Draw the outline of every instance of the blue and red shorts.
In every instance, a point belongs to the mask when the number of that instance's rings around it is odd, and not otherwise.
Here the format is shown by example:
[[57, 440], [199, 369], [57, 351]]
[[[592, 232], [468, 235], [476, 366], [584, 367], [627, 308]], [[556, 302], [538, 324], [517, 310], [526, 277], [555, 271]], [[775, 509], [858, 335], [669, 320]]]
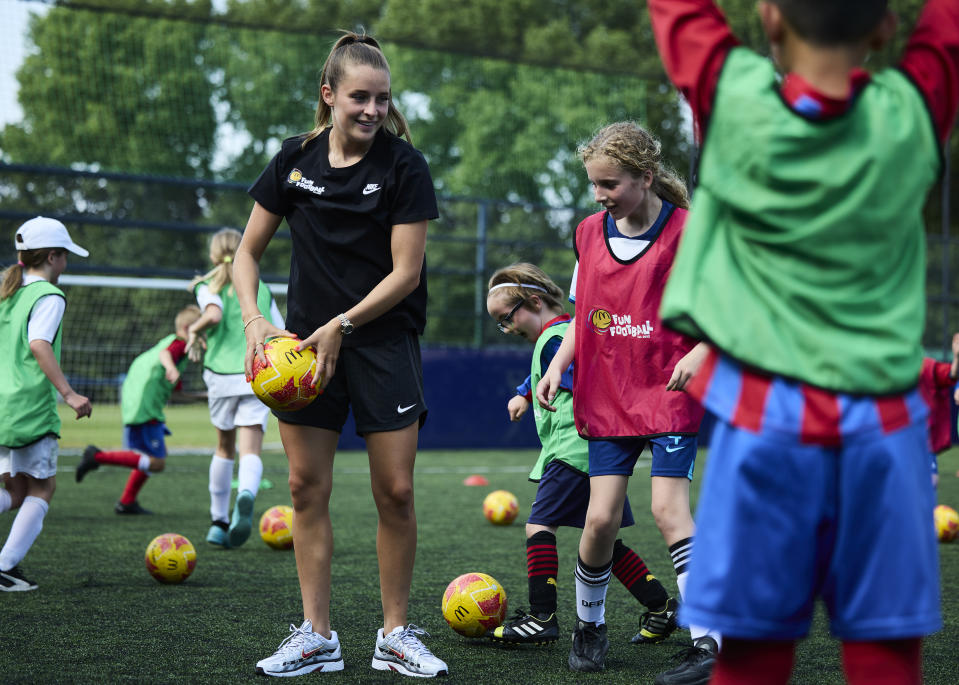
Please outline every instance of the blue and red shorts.
[[134, 425], [124, 425], [123, 445], [128, 449], [139, 451], [155, 458], [165, 458], [167, 454], [164, 436], [172, 434], [164, 423], [159, 421], [152, 421], [147, 423]]
[[807, 634], [817, 597], [825, 601], [833, 633], [843, 640], [886, 640], [923, 636], [941, 628], [938, 553], [932, 518], [935, 497], [929, 474], [926, 408], [917, 390], [891, 397], [856, 396], [829, 392], [784, 379], [746, 371], [729, 358], [715, 355], [693, 387], [710, 410], [718, 414], [696, 516], [697, 532], [682, 614], [684, 622], [705, 626], [731, 637], [766, 640], [794, 640]]

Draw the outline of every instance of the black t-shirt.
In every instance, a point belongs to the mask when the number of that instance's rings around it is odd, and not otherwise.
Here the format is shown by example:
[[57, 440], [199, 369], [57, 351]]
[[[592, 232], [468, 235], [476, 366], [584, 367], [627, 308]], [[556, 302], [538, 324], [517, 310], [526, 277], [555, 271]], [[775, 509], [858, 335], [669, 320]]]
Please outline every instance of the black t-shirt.
[[[303, 135], [284, 140], [281, 149], [248, 191], [263, 208], [286, 218], [293, 239], [286, 328], [304, 338], [338, 314], [344, 312], [364, 298], [393, 268], [390, 237], [395, 224], [412, 223], [439, 217], [430, 171], [422, 154], [404, 140], [381, 129], [363, 160], [349, 167], [332, 168], [328, 161], [329, 127], [302, 149]], [[356, 346], [381, 340], [403, 330], [414, 329], [421, 335], [425, 327], [427, 295], [425, 258], [418, 287], [391, 310], [342, 339], [345, 346]]]

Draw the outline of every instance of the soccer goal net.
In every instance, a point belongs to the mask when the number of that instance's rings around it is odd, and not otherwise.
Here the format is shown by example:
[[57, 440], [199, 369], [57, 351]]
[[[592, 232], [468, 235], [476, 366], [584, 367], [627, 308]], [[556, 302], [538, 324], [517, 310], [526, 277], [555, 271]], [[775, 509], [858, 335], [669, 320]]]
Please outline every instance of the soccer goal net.
[[[162, 338], [175, 332], [174, 319], [181, 309], [196, 302], [187, 280], [150, 278], [62, 275], [58, 284], [66, 295], [67, 304], [62, 327], [61, 366], [74, 389], [97, 403], [115, 403], [119, 401], [119, 390], [130, 363], [138, 355], [153, 346]], [[183, 390], [190, 392], [204, 390], [200, 365], [189, 364], [183, 374]], [[285, 314], [286, 284], [269, 284], [281, 312]]]

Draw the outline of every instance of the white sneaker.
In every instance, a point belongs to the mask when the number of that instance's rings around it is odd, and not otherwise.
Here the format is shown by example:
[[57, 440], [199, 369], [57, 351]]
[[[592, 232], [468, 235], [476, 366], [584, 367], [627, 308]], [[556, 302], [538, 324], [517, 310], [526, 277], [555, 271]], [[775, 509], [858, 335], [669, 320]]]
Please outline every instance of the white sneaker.
[[314, 632], [311, 621], [307, 618], [299, 628], [291, 624], [290, 628], [291, 634], [281, 642], [275, 653], [270, 657], [260, 660], [256, 665], [256, 672], [261, 675], [281, 677], [290, 677], [309, 673], [315, 671], [341, 671], [344, 667], [339, 640], [336, 632], [332, 631], [329, 640]]
[[440, 675], [449, 675], [446, 663], [436, 657], [420, 640], [418, 636], [428, 636], [427, 632], [412, 624], [405, 627], [399, 626], [385, 636], [382, 628], [378, 630], [372, 665], [375, 670], [392, 670], [408, 676], [421, 677], [434, 677]]

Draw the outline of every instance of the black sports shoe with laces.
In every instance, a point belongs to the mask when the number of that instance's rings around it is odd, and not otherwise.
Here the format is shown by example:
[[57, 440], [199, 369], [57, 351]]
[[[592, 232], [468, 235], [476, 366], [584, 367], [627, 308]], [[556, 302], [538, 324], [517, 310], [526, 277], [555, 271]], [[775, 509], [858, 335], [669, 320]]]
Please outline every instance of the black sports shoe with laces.
[[12, 592], [19, 591], [29, 591], [37, 589], [38, 585], [34, 582], [25, 578], [19, 568], [17, 566], [5, 571], [0, 571], [0, 591]]
[[136, 501], [131, 504], [125, 504], [118, 501], [115, 506], [115, 511], [117, 514], [130, 515], [148, 515], [153, 513], [153, 512], [144, 508]]
[[655, 685], [705, 685], [709, 682], [719, 648], [715, 640], [707, 635], [696, 639], [692, 646], [676, 654], [674, 658], [681, 659], [681, 663], [675, 667], [658, 675], [655, 680]]
[[555, 642], [559, 637], [558, 622], [554, 613], [545, 618], [527, 613], [525, 609], [519, 609], [511, 618], [493, 630], [487, 633], [488, 637], [495, 642], [514, 644], [545, 644]]
[[100, 451], [95, 445], [88, 445], [84, 450], [81, 462], [76, 469], [75, 476], [76, 482], [81, 482], [88, 472], [99, 468], [99, 464], [95, 458], [96, 453]]
[[677, 615], [679, 604], [674, 598], [669, 598], [664, 609], [658, 612], [646, 611], [640, 619], [640, 631], [630, 641], [634, 644], [652, 644], [661, 642], [668, 638], [677, 628]]
[[569, 666], [573, 671], [588, 672], [595, 672], [605, 670], [605, 660], [609, 647], [606, 623], [599, 624], [578, 620], [572, 636], [572, 645], [568, 659]]

